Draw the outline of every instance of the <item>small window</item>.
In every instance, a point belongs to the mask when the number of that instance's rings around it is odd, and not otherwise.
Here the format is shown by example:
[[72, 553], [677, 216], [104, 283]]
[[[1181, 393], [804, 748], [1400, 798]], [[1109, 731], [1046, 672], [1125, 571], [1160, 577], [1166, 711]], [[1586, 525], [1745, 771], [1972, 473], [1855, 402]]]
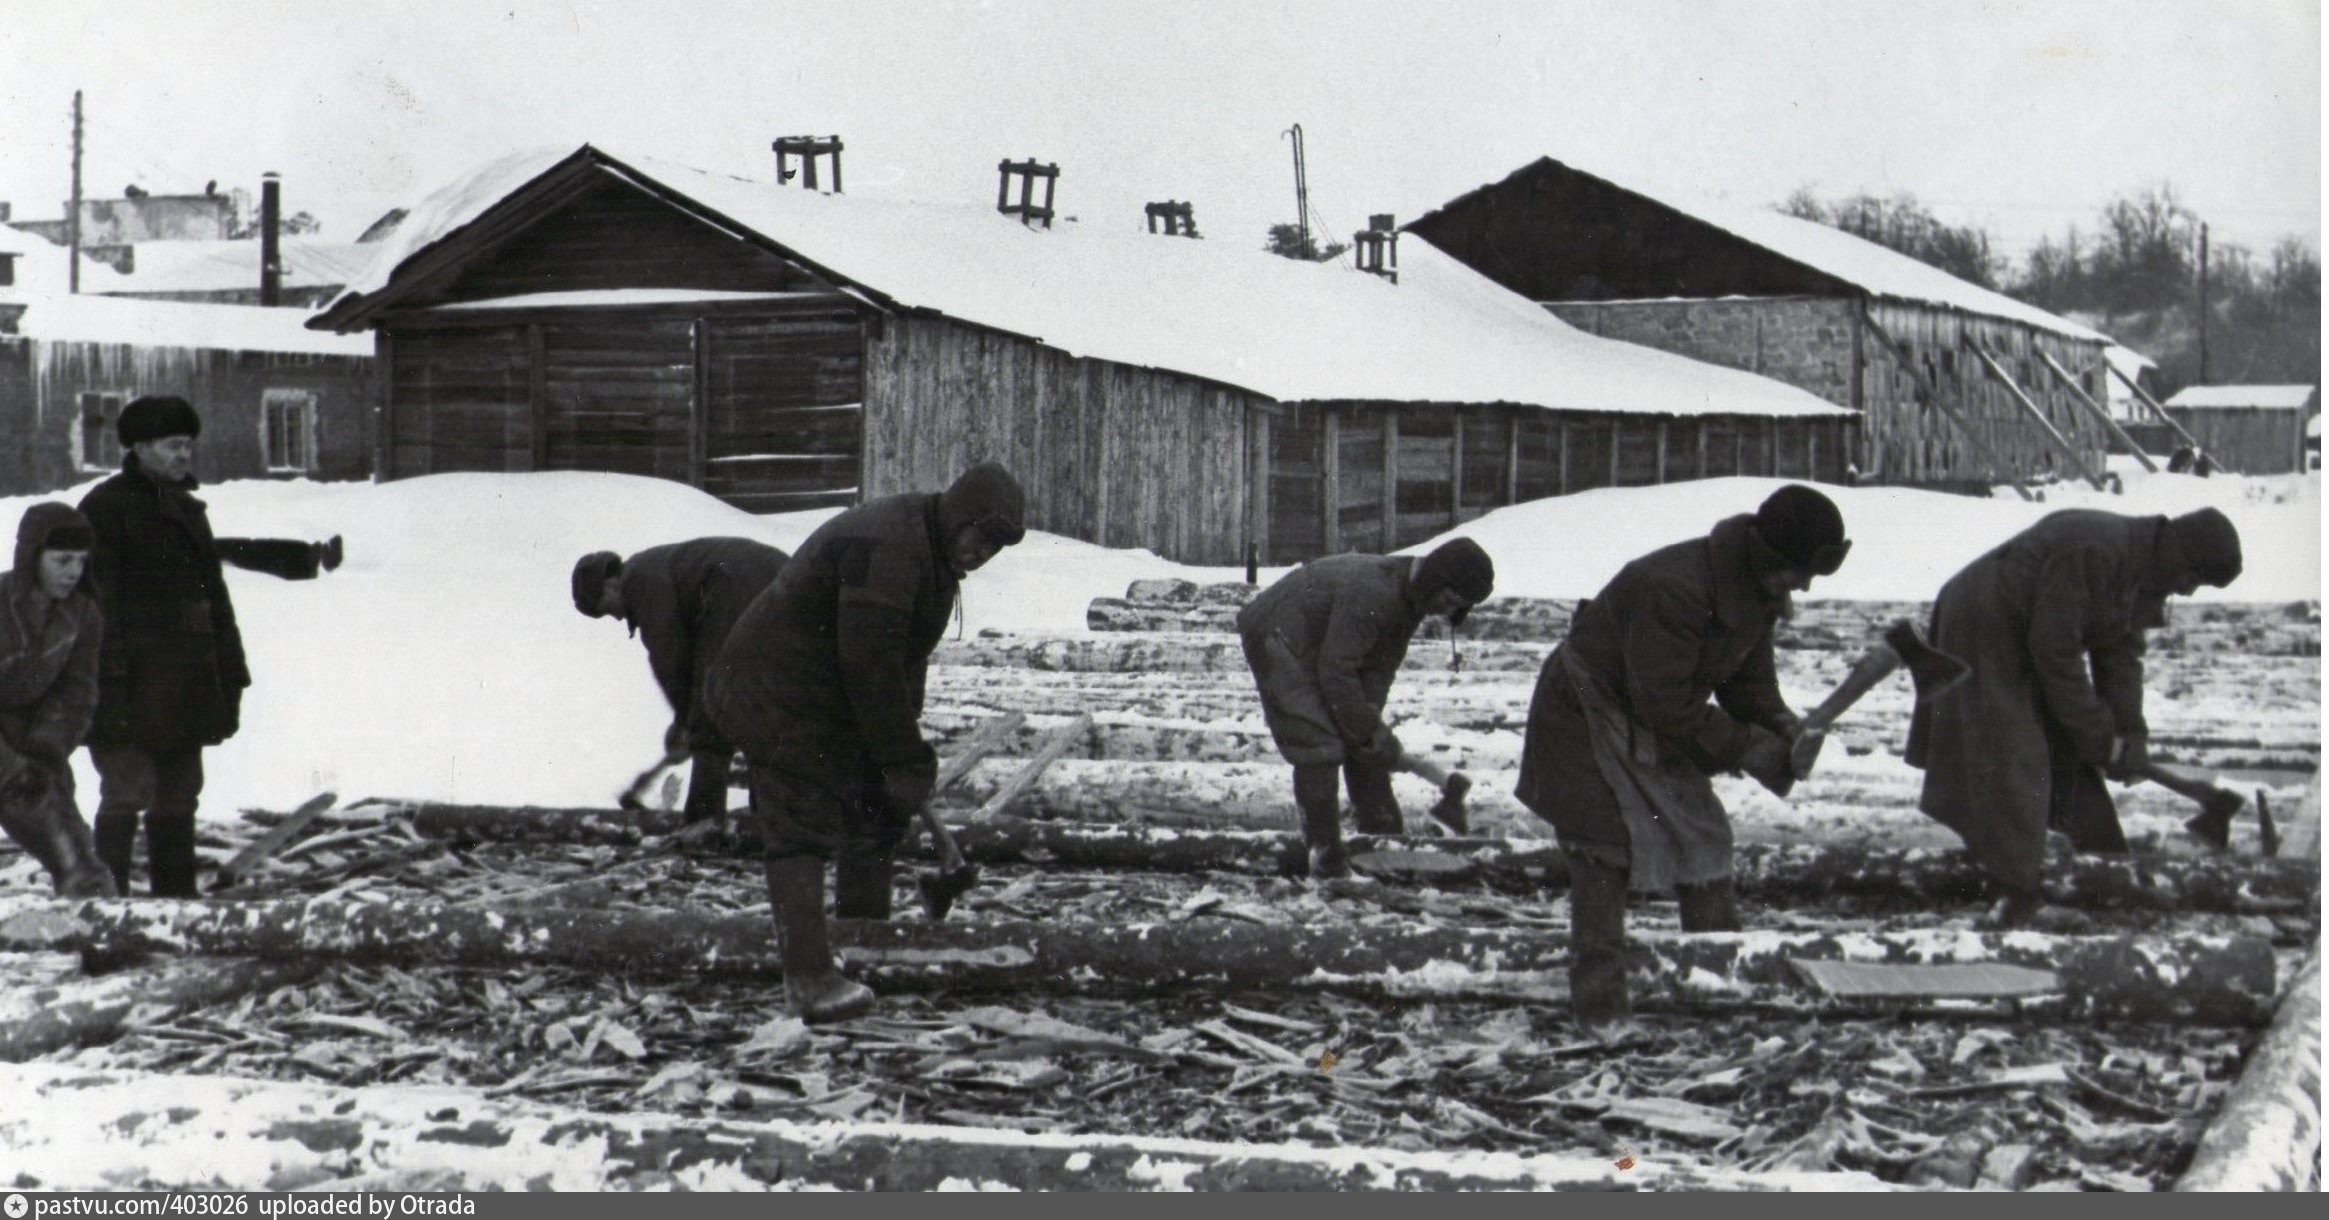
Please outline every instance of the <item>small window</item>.
[[78, 426], [76, 432], [76, 461], [81, 470], [91, 472], [109, 472], [121, 466], [122, 452], [113, 423], [125, 402], [124, 394], [103, 392], [83, 392], [78, 395]]
[[262, 440], [267, 470], [272, 473], [309, 473], [315, 468], [316, 395], [313, 391], [297, 389], [266, 389], [263, 395]]

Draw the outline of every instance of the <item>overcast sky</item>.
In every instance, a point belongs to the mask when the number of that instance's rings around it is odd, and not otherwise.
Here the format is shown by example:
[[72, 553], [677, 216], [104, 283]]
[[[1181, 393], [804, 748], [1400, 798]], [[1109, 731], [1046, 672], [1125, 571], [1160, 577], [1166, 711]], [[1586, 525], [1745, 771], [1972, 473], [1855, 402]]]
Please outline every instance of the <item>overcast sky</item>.
[[518, 147], [589, 143], [759, 178], [772, 177], [772, 137], [839, 133], [848, 190], [992, 202], [999, 158], [1060, 162], [1059, 205], [1086, 224], [1140, 227], [1145, 200], [1190, 199], [1207, 238], [1259, 245], [1269, 223], [1293, 219], [1290, 125], [1303, 125], [1313, 205], [1328, 232], [1343, 235], [1380, 210], [1406, 220], [1545, 154], [1606, 173], [1763, 205], [1807, 184], [1825, 194], [1912, 192], [1952, 221], [1987, 225], [2009, 257], [2135, 188], [2169, 181], [2222, 240], [2264, 249], [2286, 233], [2320, 244], [2320, 24], [2312, 0], [2045, 0], [1672, 0], [1386, 3], [715, 0], [408, 0], [350, 4], [326, 0], [10, 0], [0, 8], [0, 194], [22, 219], [59, 217], [69, 188], [71, 94], [86, 91], [85, 193], [117, 198], [129, 182], [160, 194], [256, 186], [262, 170], [284, 173], [287, 207], [316, 213], [327, 237], [350, 239], [385, 208], [414, 200], [471, 165]]

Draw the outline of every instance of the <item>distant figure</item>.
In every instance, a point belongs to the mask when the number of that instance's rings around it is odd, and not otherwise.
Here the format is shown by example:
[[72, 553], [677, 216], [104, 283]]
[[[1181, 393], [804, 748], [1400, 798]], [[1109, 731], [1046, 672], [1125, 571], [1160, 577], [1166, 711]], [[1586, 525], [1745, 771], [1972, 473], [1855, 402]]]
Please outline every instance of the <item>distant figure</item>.
[[125, 454], [122, 472], [93, 487], [78, 507], [92, 528], [93, 575], [105, 622], [96, 717], [88, 742], [101, 782], [95, 830], [97, 850], [124, 895], [141, 816], [148, 836], [151, 892], [164, 897], [196, 896], [195, 815], [203, 782], [202, 750], [237, 733], [243, 691], [252, 680], [204, 503], [194, 496], [193, 458], [201, 422], [193, 406], [178, 396], [146, 396], [128, 403], [115, 422]]
[[2216, 471], [2216, 465], [2204, 449], [2196, 449], [2190, 446], [2180, 446], [2171, 454], [2167, 468], [2169, 473], [2193, 474], [2199, 477], [2208, 477]]
[[2128, 847], [2104, 777], [2131, 783], [2148, 760], [2142, 661], [2145, 631], [2165, 624], [2165, 598], [2229, 584], [2242, 572], [2241, 539], [2228, 517], [2212, 507], [2176, 517], [2129, 517], [2097, 510], [2058, 510], [1972, 562], [1943, 585], [1934, 605], [1930, 642], [1969, 663], [1972, 675], [1951, 699], [1915, 707], [1904, 758], [1925, 773], [1919, 808], [1958, 832], [1999, 893], [1991, 921], [2007, 927], [2026, 922], [2042, 906], [2041, 875], [2048, 828], [2061, 828], [2079, 851], [2124, 854]]
[[70, 755], [80, 747], [91, 725], [97, 700], [102, 615], [85, 577], [93, 536], [86, 520], [70, 507], [54, 502], [33, 504], [20, 518], [12, 570], [0, 575], [0, 828], [45, 867], [58, 894], [65, 897], [113, 897], [118, 893], [75, 803]]
[[844, 1020], [873, 1006], [871, 989], [842, 977], [832, 956], [824, 912], [826, 861], [833, 862], [836, 918], [886, 921], [891, 914], [893, 857], [933, 792], [937, 757], [919, 729], [929, 658], [944, 634], [962, 580], [1025, 535], [1025, 492], [1004, 467], [988, 461], [968, 469], [944, 493], [891, 495], [844, 511], [813, 532], [738, 620], [707, 682], [704, 702], [720, 732], [742, 748], [751, 764], [753, 804], [764, 835], [767, 884], [780, 933], [786, 989], [794, 1010], [807, 1021]]
[[646, 649], [652, 672], [674, 715], [663, 741], [665, 765], [693, 758], [685, 811], [688, 824], [708, 822], [725, 829], [730, 771], [736, 750], [714, 725], [701, 700], [706, 679], [743, 610], [775, 579], [788, 558], [783, 551], [744, 537], [711, 537], [647, 548], [625, 560], [613, 552], [596, 552], [579, 559], [571, 575], [572, 594], [577, 610], [589, 618], [611, 617], [624, 621]]
[[1321, 881], [1350, 875], [1341, 829], [1340, 794], [1347, 787], [1360, 833], [1400, 835], [1406, 827], [1391, 786], [1404, 754], [1382, 711], [1413, 634], [1428, 616], [1444, 616], [1454, 626], [1493, 592], [1494, 564], [1477, 542], [1457, 537], [1422, 557], [1350, 553], [1306, 562], [1262, 591], [1240, 611], [1236, 622], [1273, 740], [1293, 769], [1294, 794], [1308, 851], [1309, 875]]

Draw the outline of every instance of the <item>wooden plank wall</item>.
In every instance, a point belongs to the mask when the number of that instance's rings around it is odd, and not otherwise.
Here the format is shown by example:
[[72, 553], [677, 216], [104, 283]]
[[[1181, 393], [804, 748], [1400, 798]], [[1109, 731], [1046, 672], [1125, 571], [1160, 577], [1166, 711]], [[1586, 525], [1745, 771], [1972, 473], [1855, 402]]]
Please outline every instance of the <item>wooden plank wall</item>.
[[[961, 470], [980, 460], [1001, 460], [1029, 492], [1029, 526], [1115, 547], [1143, 547], [1179, 561], [1220, 564], [1242, 562], [1248, 531], [1250, 439], [1254, 415], [1278, 411], [1267, 399], [1170, 373], [1068, 355], [1027, 339], [932, 318], [893, 316], [868, 338], [865, 371], [865, 496], [943, 489]], [[1288, 471], [1296, 483], [1315, 474]]]
[[[2002, 385], [1990, 377], [1973, 351], [1973, 340], [1985, 345], [2058, 430], [2098, 466], [2111, 441], [2106, 431], [2048, 373], [2034, 354], [2044, 350], [2066, 369], [2098, 369], [2103, 347], [2014, 322], [1895, 302], [1876, 301], [1868, 309], [2008, 465], [2010, 477], [2030, 478], [2052, 473], [2075, 478], [2075, 473]], [[1863, 368], [1865, 414], [1861, 468], [1868, 481], [1913, 484], [1979, 483], [1986, 475], [1981, 457], [1947, 416], [1918, 402], [1912, 378], [1874, 340], [1868, 340]], [[2085, 388], [2099, 398], [2096, 385]]]
[[395, 400], [388, 414], [392, 429], [383, 446], [384, 479], [450, 471], [520, 471], [536, 469], [527, 329], [515, 325], [437, 330], [398, 330], [393, 337], [390, 383]]
[[2304, 429], [2310, 413], [2304, 409], [2220, 408], [2191, 409], [2170, 406], [2166, 410], [2219, 463], [2243, 474], [2275, 474], [2302, 471], [2306, 464]]
[[689, 432], [694, 405], [694, 332], [692, 320], [665, 318], [536, 326], [540, 339], [528, 339], [532, 350], [540, 351], [537, 463], [539, 469], [606, 471], [694, 483]]
[[1378, 552], [1409, 547], [1508, 504], [1611, 486], [1637, 486], [1738, 473], [1829, 482], [1843, 482], [1858, 420], [1848, 416], [1776, 420], [1760, 416], [1654, 417], [1475, 404], [1290, 403], [1272, 425], [1297, 421], [1278, 433], [1271, 448], [1270, 563], [1294, 562], [1339, 549]]
[[774, 317], [706, 319], [699, 331], [705, 411], [700, 449], [705, 489], [726, 502], [760, 513], [849, 504], [856, 499], [863, 460], [864, 325], [855, 311], [839, 310]]

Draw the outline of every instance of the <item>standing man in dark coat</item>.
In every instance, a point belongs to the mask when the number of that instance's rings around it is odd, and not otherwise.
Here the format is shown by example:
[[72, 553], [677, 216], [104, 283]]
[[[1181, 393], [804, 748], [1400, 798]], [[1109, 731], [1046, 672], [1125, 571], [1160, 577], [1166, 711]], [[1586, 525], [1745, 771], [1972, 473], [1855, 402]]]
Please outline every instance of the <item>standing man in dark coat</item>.
[[1347, 786], [1361, 834], [1398, 834], [1405, 828], [1390, 782], [1402, 759], [1402, 748], [1382, 716], [1388, 693], [1417, 627], [1429, 616], [1441, 615], [1458, 627], [1472, 607], [1493, 593], [1494, 569], [1489, 555], [1472, 539], [1457, 537], [1423, 557], [1343, 554], [1307, 562], [1265, 589], [1239, 612], [1238, 629], [1274, 740], [1294, 771], [1295, 797], [1309, 851], [1310, 875], [1321, 880], [1349, 875], [1341, 831], [1339, 787]]
[[113, 897], [117, 891], [75, 803], [70, 754], [81, 746], [94, 716], [103, 622], [85, 576], [92, 540], [88, 522], [70, 507], [54, 502], [30, 505], [19, 522], [12, 570], [0, 575], [0, 827], [46, 868], [58, 894], [67, 897]]
[[1743, 771], [1779, 794], [1791, 787], [1790, 751], [1801, 723], [1778, 691], [1772, 632], [1794, 594], [1839, 568], [1850, 548], [1840, 513], [1828, 498], [1807, 486], [1789, 485], [1771, 494], [1754, 514], [1725, 518], [1705, 537], [1670, 545], [1628, 563], [1595, 598], [1579, 606], [1566, 639], [1544, 663], [1533, 696], [1516, 796], [1553, 825], [1569, 865], [1573, 953], [1571, 988], [1576, 1019], [1590, 1027], [1617, 1026], [1631, 1015], [1623, 947], [1627, 890], [1677, 893], [1685, 931], [1726, 931], [1740, 927], [1732, 881], [1732, 832], [1727, 814], [1708, 781], [1712, 773]]
[[725, 826], [728, 778], [736, 748], [714, 726], [700, 699], [704, 683], [732, 628], [750, 602], [774, 581], [787, 558], [783, 551], [746, 537], [711, 537], [646, 548], [626, 560], [611, 551], [582, 556], [572, 572], [572, 593], [577, 610], [588, 617], [616, 617], [645, 645], [653, 675], [675, 716], [664, 737], [665, 765], [693, 758], [685, 812], [686, 822]]
[[824, 864], [834, 863], [836, 918], [884, 920], [890, 916], [892, 857], [931, 794], [937, 770], [935, 753], [919, 731], [928, 660], [944, 633], [962, 579], [1024, 536], [1025, 493], [1003, 466], [987, 461], [971, 468], [941, 494], [903, 494], [875, 500], [837, 515], [813, 533], [738, 621], [708, 681], [705, 701], [714, 723], [744, 751], [752, 767], [753, 801], [764, 834], [767, 882], [780, 933], [787, 992], [803, 1020], [842, 1020], [871, 1008], [872, 991], [839, 975], [824, 918]]
[[1907, 762], [1926, 771], [1919, 808], [1958, 832], [1999, 891], [1992, 919], [2005, 927], [2026, 922], [2043, 904], [2040, 882], [2048, 826], [2060, 827], [2079, 850], [2121, 854], [2128, 849], [2104, 776], [2130, 783], [2148, 758], [2143, 682], [2144, 630], [2165, 624], [2165, 597], [2230, 584], [2243, 570], [2237, 529], [2211, 507], [2178, 517], [2131, 517], [2095, 510], [2056, 511], [1976, 560], [1947, 582], [1935, 602], [1931, 641], [1969, 663], [1972, 676], [1950, 699], [1916, 707], [1906, 749]]
[[191, 897], [196, 895], [195, 814], [203, 781], [201, 749], [227, 740], [238, 730], [242, 692], [252, 681], [204, 503], [194, 497], [193, 456], [201, 420], [186, 399], [147, 395], [127, 404], [115, 423], [125, 454], [123, 471], [95, 486], [78, 506], [93, 528], [93, 574], [106, 625], [99, 667], [99, 701], [89, 744], [101, 781], [95, 836], [98, 850], [124, 895], [140, 816], [147, 829], [152, 892], [157, 896]]

